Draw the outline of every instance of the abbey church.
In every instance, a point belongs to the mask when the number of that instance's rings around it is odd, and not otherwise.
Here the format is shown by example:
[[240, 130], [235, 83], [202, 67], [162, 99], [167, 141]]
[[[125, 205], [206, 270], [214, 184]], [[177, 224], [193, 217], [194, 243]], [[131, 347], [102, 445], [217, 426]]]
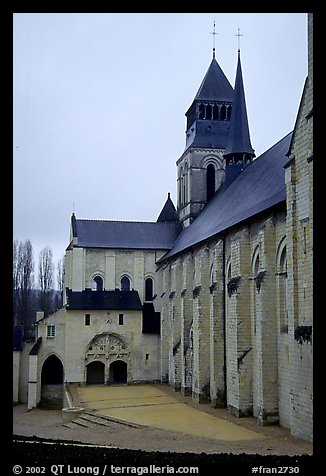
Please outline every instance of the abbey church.
[[293, 130], [257, 158], [251, 143], [243, 78], [239, 50], [234, 88], [215, 59], [215, 52], [192, 103], [186, 113], [186, 148], [177, 160], [177, 204], [173, 204], [169, 194], [155, 222], [134, 222], [82, 219], [71, 214], [70, 239], [65, 252], [65, 277], [64, 306], [49, 317], [38, 311], [36, 318], [37, 337], [34, 343], [24, 344], [17, 339], [14, 343], [14, 402], [26, 401], [30, 410], [42, 401], [47, 383], [90, 384], [129, 384], [163, 382], [199, 402], [209, 402], [214, 407], [224, 407], [238, 417], [253, 415], [261, 425], [278, 424], [289, 429], [292, 435], [311, 441], [313, 432], [313, 349], [312, 345], [313, 273], [313, 111], [312, 14], [308, 14], [308, 73]]

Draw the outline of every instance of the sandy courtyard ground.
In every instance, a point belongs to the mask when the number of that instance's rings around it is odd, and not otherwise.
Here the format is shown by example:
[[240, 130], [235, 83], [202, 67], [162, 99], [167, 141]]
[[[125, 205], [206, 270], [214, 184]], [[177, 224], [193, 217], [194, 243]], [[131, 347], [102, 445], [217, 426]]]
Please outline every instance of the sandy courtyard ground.
[[[209, 454], [228, 453], [236, 454], [287, 455], [292, 456], [313, 454], [312, 444], [291, 436], [289, 430], [276, 426], [262, 427], [256, 424], [256, 419], [251, 417], [239, 419], [230, 415], [226, 409], [212, 409], [209, 404], [197, 404], [189, 397], [182, 396], [180, 392], [175, 392], [166, 385], [154, 385], [150, 388], [163, 393], [165, 409], [167, 402], [173, 403], [170, 410], [178, 408], [180, 414], [183, 407], [187, 412], [193, 410], [202, 412], [203, 420], [208, 422], [208, 416], [215, 417], [216, 421], [232, 429], [231, 433], [225, 432], [225, 439], [219, 435], [217, 440], [209, 431], [205, 437], [205, 425], [192, 434], [191, 429], [178, 426], [177, 413], [173, 417], [176, 422], [175, 428], [179, 431], [174, 431], [158, 427], [148, 421], [146, 426], [132, 427], [115, 422], [109, 422], [108, 426], [97, 425], [92, 428], [68, 428], [63, 426], [62, 411], [37, 409], [28, 412], [25, 404], [13, 406], [13, 435], [30, 436], [58, 440], [69, 440], [117, 448], [142, 450], [147, 451], [205, 453]], [[81, 393], [79, 395], [81, 399], [88, 397], [89, 401], [82, 401], [84, 407], [110, 414], [117, 412], [116, 408], [108, 410], [108, 403], [90, 398], [91, 392]], [[135, 404], [131, 410], [131, 405], [125, 404], [126, 410], [120, 409], [120, 413], [114, 413], [121, 418], [124, 411], [130, 416], [130, 410], [139, 415], [144, 407], [135, 410]], [[99, 398], [99, 393], [95, 392], [96, 398]], [[162, 421], [167, 420], [162, 414]]]

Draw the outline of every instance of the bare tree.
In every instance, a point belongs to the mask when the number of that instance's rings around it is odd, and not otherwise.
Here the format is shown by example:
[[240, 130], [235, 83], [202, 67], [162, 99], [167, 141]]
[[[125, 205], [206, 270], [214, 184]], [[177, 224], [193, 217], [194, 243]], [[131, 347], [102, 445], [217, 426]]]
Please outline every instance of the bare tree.
[[33, 249], [30, 240], [25, 240], [25, 242], [19, 242], [15, 240], [13, 248], [13, 289], [14, 311], [14, 325], [24, 325], [24, 333], [26, 337], [32, 332], [34, 319], [34, 297], [33, 293], [34, 283], [34, 270]]
[[13, 307], [13, 323], [14, 325], [18, 325], [19, 305], [19, 289], [18, 266], [18, 257], [19, 243], [16, 239], [13, 243], [13, 281], [12, 285]]
[[53, 292], [54, 270], [54, 266], [52, 256], [53, 256], [51, 247], [45, 247], [40, 251], [39, 256], [39, 264], [38, 275], [40, 294], [40, 307], [44, 312], [45, 316], [49, 315], [53, 309]]
[[63, 299], [64, 279], [64, 258], [62, 258], [58, 260], [57, 265], [57, 288], [60, 294], [59, 297], [60, 298], [56, 300], [56, 307], [57, 309], [62, 307], [63, 303]]

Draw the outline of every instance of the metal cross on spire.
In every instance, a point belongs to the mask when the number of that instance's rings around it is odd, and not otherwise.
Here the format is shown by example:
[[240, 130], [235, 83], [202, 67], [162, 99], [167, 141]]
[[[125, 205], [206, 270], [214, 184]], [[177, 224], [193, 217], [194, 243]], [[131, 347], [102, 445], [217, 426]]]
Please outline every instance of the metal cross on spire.
[[241, 34], [240, 33], [240, 28], [236, 29], [238, 30], [238, 33], [235, 35], [233, 35], [238, 37], [238, 52], [240, 52], [240, 37], [245, 35]]
[[213, 35], [213, 59], [215, 59], [215, 36], [218, 35], [218, 34], [215, 29], [216, 25], [214, 19], [213, 29], [214, 27], [213, 32], [211, 32], [209, 33]]

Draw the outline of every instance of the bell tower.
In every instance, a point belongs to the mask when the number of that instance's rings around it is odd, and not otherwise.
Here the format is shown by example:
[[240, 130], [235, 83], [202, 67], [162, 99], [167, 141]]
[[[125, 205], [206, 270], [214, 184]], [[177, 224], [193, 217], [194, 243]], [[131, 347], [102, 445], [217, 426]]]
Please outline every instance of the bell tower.
[[188, 227], [198, 215], [204, 206], [208, 202], [224, 181], [224, 160], [223, 155], [228, 139], [232, 109], [233, 89], [231, 85], [217, 62], [215, 56], [215, 48], [213, 48], [213, 57], [205, 76], [193, 101], [186, 113], [186, 145], [185, 150], [177, 162], [178, 190], [177, 209], [180, 221], [184, 227]]
[[183, 227], [188, 227], [199, 214], [205, 205], [215, 194], [223, 183], [226, 188], [247, 165], [251, 163], [255, 155], [254, 150], [251, 145], [240, 56], [240, 33], [238, 28], [238, 59], [234, 90], [215, 59], [215, 22], [214, 29], [213, 57], [205, 76], [193, 101], [186, 113], [186, 148], [177, 162], [178, 177], [177, 181], [178, 187], [177, 210], [179, 221]]

